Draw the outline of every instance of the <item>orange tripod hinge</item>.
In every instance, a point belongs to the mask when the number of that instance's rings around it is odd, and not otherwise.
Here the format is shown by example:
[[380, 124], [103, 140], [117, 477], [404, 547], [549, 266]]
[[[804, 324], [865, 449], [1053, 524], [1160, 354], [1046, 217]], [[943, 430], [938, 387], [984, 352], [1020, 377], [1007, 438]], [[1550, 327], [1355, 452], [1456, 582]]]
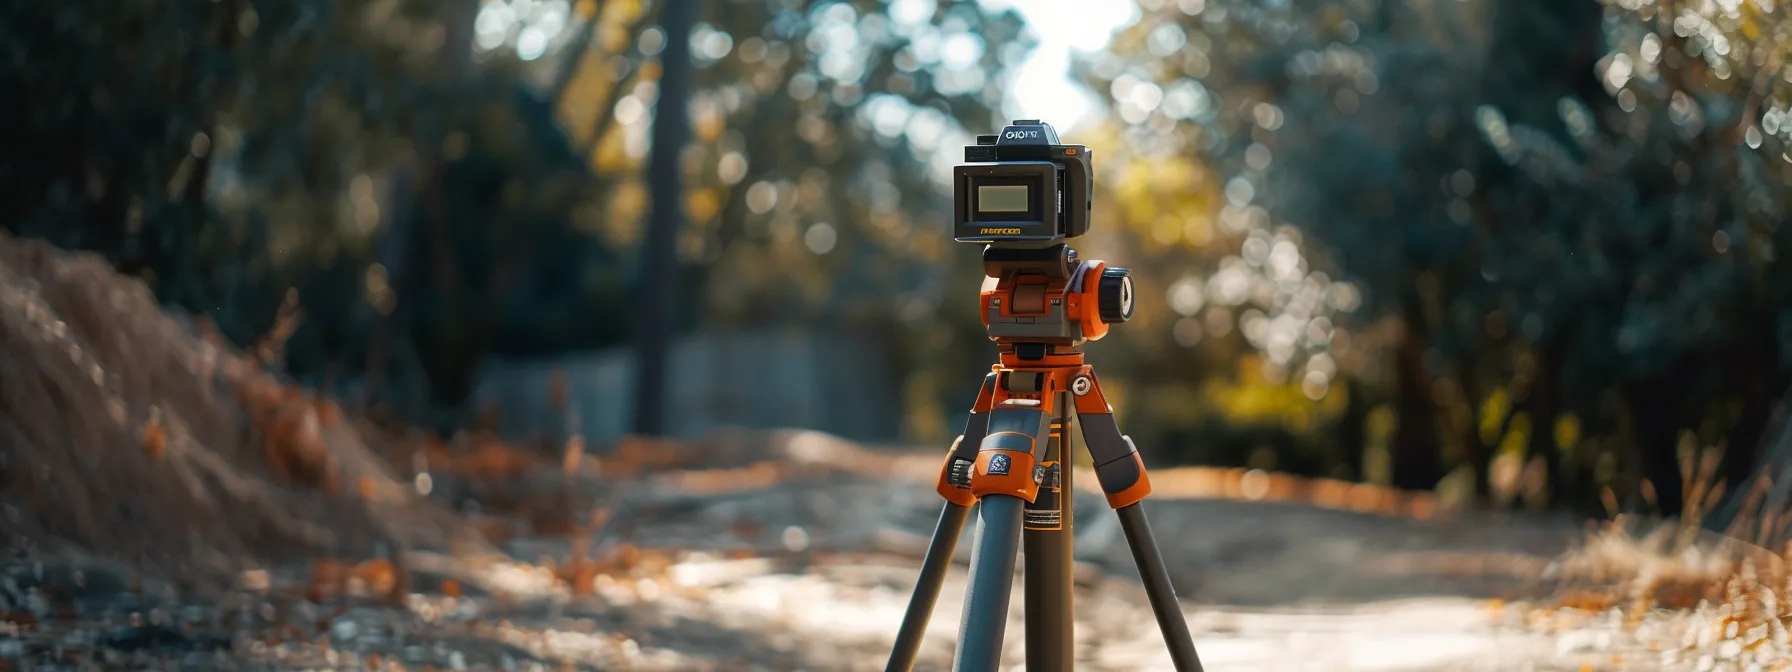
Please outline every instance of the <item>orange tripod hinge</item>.
[[1145, 469], [1142, 458], [1135, 452], [1128, 457], [1136, 464], [1137, 474], [1136, 480], [1119, 492], [1104, 493], [1106, 500], [1111, 508], [1119, 509], [1136, 504], [1148, 497], [1152, 490], [1148, 474]]
[[986, 449], [979, 452], [971, 478], [971, 493], [978, 498], [996, 494], [1014, 496], [1031, 503], [1037, 498], [1039, 487], [1035, 474], [1036, 459], [1032, 453], [1013, 450], [992, 450]]
[[954, 457], [965, 438], [961, 435], [955, 439], [942, 465], [936, 485], [936, 492], [949, 502], [961, 506], [969, 507], [976, 502], [977, 497], [968, 489], [961, 487], [953, 482], [951, 472], [954, 462]]

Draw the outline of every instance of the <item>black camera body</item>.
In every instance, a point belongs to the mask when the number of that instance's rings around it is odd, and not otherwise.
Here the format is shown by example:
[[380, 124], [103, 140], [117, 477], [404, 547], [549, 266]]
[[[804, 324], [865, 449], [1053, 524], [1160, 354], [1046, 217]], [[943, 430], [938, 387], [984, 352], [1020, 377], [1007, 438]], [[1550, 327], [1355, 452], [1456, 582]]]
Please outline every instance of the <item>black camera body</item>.
[[976, 145], [965, 147], [965, 164], [954, 167], [954, 240], [963, 243], [981, 244], [1002, 248], [1030, 249], [1049, 248], [1085, 234], [1089, 227], [1093, 179], [1090, 152], [1086, 146], [1060, 144], [1054, 128], [1039, 120], [1015, 120], [998, 135], [979, 135]]

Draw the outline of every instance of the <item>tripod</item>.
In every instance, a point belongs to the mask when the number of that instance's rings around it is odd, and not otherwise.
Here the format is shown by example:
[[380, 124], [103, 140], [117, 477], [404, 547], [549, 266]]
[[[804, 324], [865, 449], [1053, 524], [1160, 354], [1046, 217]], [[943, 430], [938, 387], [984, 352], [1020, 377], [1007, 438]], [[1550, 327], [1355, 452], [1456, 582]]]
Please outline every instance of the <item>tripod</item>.
[[1181, 672], [1203, 670], [1163, 562], [1140, 503], [1151, 491], [1144, 464], [1130, 438], [1122, 435], [1080, 345], [1105, 335], [1108, 325], [1129, 319], [1132, 305], [1130, 272], [1095, 261], [1076, 263], [1075, 251], [1058, 244], [1040, 251], [986, 247], [982, 317], [1001, 358], [985, 378], [964, 431], [950, 449], [935, 490], [946, 500], [885, 672], [907, 672], [913, 665], [952, 556], [974, 502], [980, 509], [954, 663], [954, 671], [995, 672], [999, 667], [1018, 552], [1024, 547], [1025, 656], [1030, 670], [1072, 670], [1074, 660], [1072, 513], [1073, 444], [1066, 428], [1078, 424], [1098, 481], [1120, 522], [1175, 667]]

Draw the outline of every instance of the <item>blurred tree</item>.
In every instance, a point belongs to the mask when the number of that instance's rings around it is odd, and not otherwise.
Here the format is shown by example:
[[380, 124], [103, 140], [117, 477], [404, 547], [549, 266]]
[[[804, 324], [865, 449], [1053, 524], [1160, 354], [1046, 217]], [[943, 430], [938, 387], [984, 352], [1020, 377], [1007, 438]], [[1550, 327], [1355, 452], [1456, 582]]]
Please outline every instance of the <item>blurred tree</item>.
[[[305, 2], [131, 3], [7, 4], [3, 32], [16, 57], [0, 69], [0, 87], [13, 99], [37, 102], [6, 109], [8, 127], [20, 139], [0, 150], [0, 173], [8, 176], [0, 225], [66, 246], [101, 251], [127, 272], [142, 276], [163, 300], [211, 316], [232, 339], [246, 343], [269, 325], [287, 287], [297, 287], [310, 310], [286, 351], [294, 372], [314, 379], [335, 368], [350, 376], [364, 370], [363, 353], [388, 351], [377, 334], [402, 334], [412, 373], [427, 376], [434, 400], [451, 403], [464, 396], [480, 354], [492, 348], [540, 345], [538, 324], [502, 323], [497, 312], [520, 296], [547, 295], [585, 315], [620, 294], [604, 271], [574, 286], [540, 281], [581, 268], [606, 269], [601, 242], [569, 231], [587, 169], [569, 153], [540, 101], [520, 87], [514, 60], [470, 64], [476, 4], [362, 0], [334, 5]], [[581, 319], [548, 345], [601, 341], [615, 325]], [[565, 6], [548, 3], [534, 20], [565, 21]], [[529, 257], [532, 245], [555, 242], [554, 253]], [[504, 341], [520, 330], [536, 343]], [[398, 323], [382, 332], [371, 327], [386, 318]]]
[[[1721, 476], [1734, 484], [1750, 475], [1776, 397], [1791, 383], [1792, 281], [1780, 264], [1791, 130], [1782, 60], [1788, 25], [1768, 3], [1548, 2], [1140, 0], [1141, 20], [1079, 63], [1081, 77], [1112, 102], [1110, 117], [1069, 134], [1097, 150], [1097, 221], [1081, 252], [1133, 267], [1141, 288], [1138, 317], [1091, 351], [1140, 445], [1178, 459], [1336, 475], [1426, 489], [1447, 482], [1502, 502], [1529, 478], [1556, 504], [1591, 505], [1602, 489], [1681, 511], [1684, 452], [1724, 446]], [[677, 285], [688, 289], [669, 330], [829, 326], [885, 344], [904, 380], [910, 440], [948, 439], [993, 356], [974, 310], [977, 249], [948, 243], [946, 176], [973, 134], [996, 127], [1007, 74], [1033, 44], [1019, 18], [970, 3], [768, 0], [704, 3], [676, 50], [654, 4], [636, 0], [384, 0], [71, 3], [0, 4], [0, 96], [32, 103], [0, 109], [0, 227], [105, 254], [171, 302], [208, 315], [243, 343], [270, 325], [287, 287], [297, 287], [309, 310], [287, 351], [294, 374], [392, 380], [376, 399], [460, 406], [486, 354], [539, 355], [619, 343], [632, 327], [610, 316], [650, 288], [639, 253], [653, 185], [646, 161], [669, 53], [691, 55], [690, 141], [678, 149], [686, 224], [676, 235]]]
[[654, 116], [651, 157], [647, 173], [651, 194], [650, 215], [644, 253], [645, 261], [634, 326], [636, 359], [633, 433], [650, 436], [662, 434], [666, 425], [666, 398], [671, 312], [681, 296], [678, 285], [678, 237], [685, 217], [684, 178], [681, 163], [690, 128], [689, 99], [693, 66], [691, 56], [692, 28], [698, 11], [692, 0], [666, 0], [660, 18], [667, 42], [660, 61], [662, 65]]
[[[1357, 3], [1145, 2], [1145, 19], [1116, 41], [1117, 60], [1098, 55], [1083, 65], [1090, 82], [1112, 91], [1129, 133], [1193, 150], [1226, 179], [1218, 223], [1234, 236], [1285, 218], [1315, 243], [1309, 253], [1365, 287], [1366, 316], [1397, 319], [1387, 349], [1397, 424], [1392, 445], [1392, 482], [1427, 489], [1456, 461], [1468, 466], [1483, 497], [1495, 472], [1537, 464], [1551, 496], [1585, 505], [1615, 479], [1613, 462], [1634, 460], [1670, 512], [1680, 510], [1679, 446], [1683, 430], [1705, 443], [1733, 441], [1724, 471], [1733, 480], [1748, 466], [1772, 392], [1784, 388], [1784, 361], [1759, 316], [1779, 314], [1778, 286], [1768, 285], [1777, 186], [1750, 152], [1763, 135], [1742, 112], [1758, 105], [1775, 60], [1759, 50], [1728, 66], [1720, 56], [1744, 51], [1685, 9], [1666, 22], [1637, 7], [1660, 35], [1645, 39], [1638, 20], [1609, 21], [1592, 2]], [[1239, 255], [1255, 266], [1267, 246], [1245, 235]], [[1220, 284], [1224, 267], [1206, 279], [1210, 289]], [[1764, 16], [1758, 7], [1724, 16]]]
[[[690, 40], [696, 70], [692, 98], [694, 144], [685, 151], [689, 222], [678, 247], [699, 300], [689, 302], [705, 329], [828, 326], [880, 344], [894, 356], [890, 362], [866, 362], [907, 376], [912, 410], [923, 417], [968, 407], [992, 355], [975, 313], [976, 249], [953, 250], [948, 234], [949, 167], [962, 160], [962, 146], [995, 123], [1002, 73], [1026, 54], [1018, 17], [986, 14], [973, 3], [897, 2], [742, 2], [704, 3]], [[946, 437], [923, 431], [914, 440], [939, 440]]]
[[[1606, 125], [1627, 142], [1622, 150], [1602, 142], [1608, 173], [1630, 178], [1638, 195], [1624, 199], [1624, 236], [1637, 277], [1626, 288], [1622, 312], [1608, 317], [1616, 326], [1616, 345], [1629, 376], [1621, 395], [1629, 413], [1638, 420], [1636, 441], [1648, 448], [1645, 461], [1678, 465], [1691, 460], [1680, 454], [1683, 433], [1696, 446], [1714, 446], [1725, 450], [1718, 475], [1733, 493], [1746, 493], [1774, 402], [1791, 381], [1792, 313], [1786, 269], [1774, 261], [1792, 233], [1785, 227], [1787, 186], [1792, 184], [1786, 118], [1788, 88], [1782, 62], [1791, 24], [1771, 3], [1644, 3], [1610, 2], [1609, 52], [1599, 63], [1600, 79], [1618, 106]], [[1680, 469], [1644, 467], [1664, 508], [1672, 513], [1701, 502], [1681, 502]], [[1719, 526], [1730, 522], [1721, 514], [1706, 522]]]
[[[368, 392], [378, 401], [452, 409], [464, 402], [485, 353], [530, 355], [615, 343], [628, 333], [628, 322], [603, 318], [642, 290], [638, 256], [613, 253], [639, 244], [648, 187], [642, 172], [667, 39], [650, 6], [636, 0], [465, 0], [453, 3], [359, 0], [333, 5], [277, 0], [187, 6], [10, 3], [1, 29], [18, 56], [0, 68], [0, 92], [41, 103], [0, 112], [17, 140], [0, 153], [3, 226], [72, 247], [99, 250], [148, 282], [164, 300], [210, 315], [239, 343], [266, 329], [287, 287], [297, 287], [311, 310], [287, 349], [291, 371], [318, 382], [331, 373], [411, 385]], [[706, 301], [682, 303], [676, 330], [707, 311], [706, 327], [843, 320], [878, 334], [894, 323], [929, 331], [940, 288], [932, 272], [946, 248], [920, 231], [945, 231], [938, 216], [940, 164], [929, 150], [958, 143], [964, 120], [984, 127], [999, 93], [994, 73], [1025, 50], [985, 48], [1019, 30], [1017, 18], [985, 16], [970, 4], [740, 1], [703, 4], [687, 45], [697, 68], [690, 102], [693, 142], [682, 152], [689, 226], [677, 238], [683, 285], [700, 289]]]

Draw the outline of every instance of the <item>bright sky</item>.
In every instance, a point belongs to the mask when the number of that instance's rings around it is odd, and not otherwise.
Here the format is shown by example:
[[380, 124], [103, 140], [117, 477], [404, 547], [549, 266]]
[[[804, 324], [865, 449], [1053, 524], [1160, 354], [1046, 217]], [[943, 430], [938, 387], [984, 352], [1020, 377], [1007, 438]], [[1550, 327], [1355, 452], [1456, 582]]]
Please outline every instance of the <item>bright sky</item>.
[[991, 10], [1016, 9], [1039, 37], [1039, 43], [1019, 68], [1014, 81], [1007, 86], [1008, 98], [1004, 110], [1010, 118], [1039, 118], [1062, 130], [1070, 129], [1102, 105], [1094, 94], [1070, 79], [1070, 59], [1073, 52], [1089, 53], [1105, 49], [1114, 33], [1139, 19], [1138, 7], [1133, 0], [981, 0], [981, 4]]

